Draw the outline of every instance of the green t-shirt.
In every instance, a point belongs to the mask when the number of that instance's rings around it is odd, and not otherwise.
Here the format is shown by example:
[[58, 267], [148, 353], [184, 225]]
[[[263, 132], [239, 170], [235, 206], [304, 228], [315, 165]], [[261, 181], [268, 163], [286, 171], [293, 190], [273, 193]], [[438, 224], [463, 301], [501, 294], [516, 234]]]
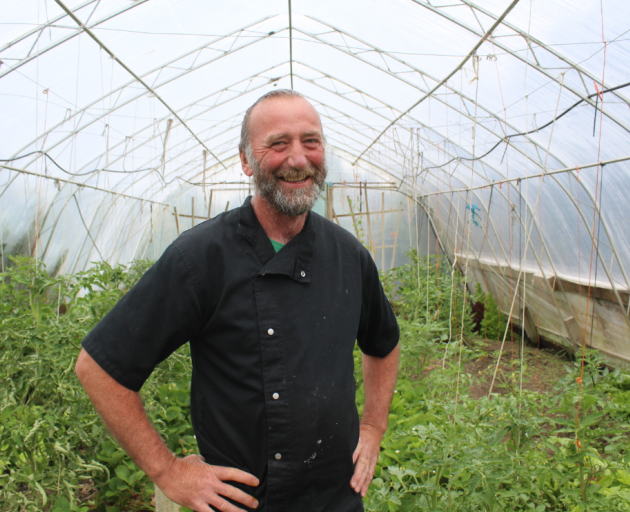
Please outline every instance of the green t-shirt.
[[280, 251], [285, 244], [283, 244], [274, 240], [270, 238], [270, 240], [274, 249], [276, 253]]

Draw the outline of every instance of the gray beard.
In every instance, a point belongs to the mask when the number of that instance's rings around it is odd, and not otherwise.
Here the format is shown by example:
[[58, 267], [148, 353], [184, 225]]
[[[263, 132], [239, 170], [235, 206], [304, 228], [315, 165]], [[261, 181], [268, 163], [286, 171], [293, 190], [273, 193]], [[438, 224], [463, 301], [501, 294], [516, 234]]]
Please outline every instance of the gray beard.
[[290, 217], [296, 217], [310, 211], [313, 207], [319, 197], [324, 184], [327, 173], [327, 168], [325, 162], [321, 173], [312, 168], [311, 179], [312, 177], [312, 185], [307, 188], [296, 189], [287, 193], [283, 192], [277, 178], [262, 170], [258, 162], [253, 157], [250, 164], [253, 171], [253, 177], [256, 193], [265, 199], [275, 208], [281, 213]]

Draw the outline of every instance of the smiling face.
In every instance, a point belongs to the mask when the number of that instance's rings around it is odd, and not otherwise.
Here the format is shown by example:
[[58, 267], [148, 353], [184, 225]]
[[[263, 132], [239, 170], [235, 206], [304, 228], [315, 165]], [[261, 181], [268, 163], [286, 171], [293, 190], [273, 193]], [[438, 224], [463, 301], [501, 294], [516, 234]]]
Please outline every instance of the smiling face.
[[309, 211], [315, 203], [324, 184], [327, 172], [326, 168], [323, 136], [319, 116], [313, 106], [305, 99], [298, 97], [273, 97], [262, 102], [253, 109], [249, 122], [250, 144], [246, 155], [241, 153], [242, 166], [246, 175], [253, 176], [257, 195], [270, 204], [282, 214], [293, 217], [301, 215]]

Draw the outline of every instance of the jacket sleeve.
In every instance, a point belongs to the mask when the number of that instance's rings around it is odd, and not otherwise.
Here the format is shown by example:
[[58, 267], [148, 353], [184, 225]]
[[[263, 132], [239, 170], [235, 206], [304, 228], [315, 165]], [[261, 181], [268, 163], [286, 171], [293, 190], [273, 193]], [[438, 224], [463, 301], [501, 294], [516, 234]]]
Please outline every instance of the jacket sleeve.
[[201, 328], [201, 307], [199, 302], [195, 277], [186, 263], [185, 254], [173, 243], [138, 282], [110, 311], [94, 328], [82, 342], [82, 346], [95, 361], [113, 378], [122, 385], [134, 391], [139, 391], [156, 366], [173, 352], [192, 338]]
[[397, 346], [399, 339], [399, 329], [396, 317], [380, 283], [378, 272], [374, 261], [366, 249], [362, 254], [362, 297], [361, 314], [357, 338], [359, 346], [365, 354], [377, 357], [385, 357]]

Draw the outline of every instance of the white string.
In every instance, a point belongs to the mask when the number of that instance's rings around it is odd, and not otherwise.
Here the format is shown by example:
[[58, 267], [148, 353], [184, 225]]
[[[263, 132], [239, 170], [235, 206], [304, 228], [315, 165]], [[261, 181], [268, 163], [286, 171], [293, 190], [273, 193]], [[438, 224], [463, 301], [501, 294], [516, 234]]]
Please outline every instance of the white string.
[[[533, 213], [527, 236], [525, 248], [521, 260], [519, 273], [508, 317], [510, 319], [512, 318], [515, 302], [524, 268], [527, 253], [531, 240], [531, 236], [535, 222], [535, 213]], [[509, 322], [507, 322], [505, 331], [499, 353], [491, 385], [489, 390], [488, 397], [492, 393], [504, 347], [509, 327]], [[563, 88], [564, 73], [560, 73], [559, 82], [559, 92], [554, 117], [554, 121], [552, 125], [552, 132], [557, 118], [557, 114]], [[531, 212], [537, 211], [542, 189], [543, 182], [541, 177], [541, 182], [539, 186], [535, 204]], [[548, 143], [547, 153], [545, 163], [550, 150], [551, 136]]]
[[454, 279], [455, 268], [457, 260], [457, 255], [455, 252], [454, 260], [452, 265], [451, 280], [452, 278], [451, 285], [450, 297], [449, 312], [449, 337], [448, 341], [446, 345], [445, 351], [442, 363], [442, 369], [444, 369], [448, 350], [452, 337], [452, 303], [453, 299]]
[[[456, 392], [454, 417], [457, 413], [461, 373], [462, 357], [464, 341], [464, 328], [466, 319], [468, 283], [468, 266], [470, 258], [468, 257], [470, 249], [470, 238], [472, 226], [472, 220], [473, 210], [471, 205], [467, 226], [468, 228], [466, 250], [466, 256], [464, 275], [464, 289], [462, 309], [462, 319], [460, 333], [460, 341]], [[475, 106], [473, 130], [472, 135], [472, 153], [471, 176], [470, 185], [472, 189], [474, 178], [475, 155], [476, 143], [476, 133], [478, 125], [478, 119], [477, 115], [478, 109], [478, 91], [479, 87], [480, 65], [477, 69], [475, 100]], [[479, 59], [476, 55], [473, 58], [473, 62]]]

